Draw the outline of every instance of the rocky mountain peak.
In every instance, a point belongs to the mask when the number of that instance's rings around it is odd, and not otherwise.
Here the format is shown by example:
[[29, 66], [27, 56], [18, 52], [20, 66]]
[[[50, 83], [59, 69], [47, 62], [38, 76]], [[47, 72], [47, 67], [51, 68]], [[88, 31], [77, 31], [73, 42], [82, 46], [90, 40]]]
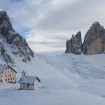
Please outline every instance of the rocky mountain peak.
[[66, 42], [66, 49], [65, 53], [70, 53], [77, 54], [81, 54], [82, 41], [81, 36], [81, 32], [80, 31], [75, 35], [76, 36], [72, 35], [71, 39]]
[[101, 26], [99, 22], [94, 22], [92, 25], [92, 27], [95, 26]]
[[101, 26], [99, 22], [94, 22], [96, 23], [93, 23], [89, 30], [87, 32], [84, 39], [83, 48], [83, 53], [86, 54], [99, 54], [104, 52], [105, 50], [105, 30], [103, 26]]
[[8, 35], [11, 31], [14, 32], [15, 32], [10, 21], [9, 17], [8, 17], [6, 12], [5, 11], [1, 11], [0, 14], [0, 33], [5, 36], [6, 35]]
[[[26, 62], [31, 60], [31, 57], [34, 57], [34, 54], [30, 47], [28, 45], [25, 39], [17, 33], [15, 31], [12, 26], [11, 21], [10, 23], [10, 19], [5, 11], [1, 11], [0, 14], [0, 53], [2, 57], [3, 55], [3, 57], [6, 62], [7, 63], [11, 63], [13, 64], [14, 62], [12, 56], [13, 54], [20, 57], [20, 59], [21, 57], [23, 61]], [[8, 46], [9, 48], [6, 47]], [[10, 50], [12, 51], [9, 51]]]
[[84, 38], [84, 41], [82, 45], [81, 34], [81, 32], [78, 32], [75, 36], [73, 35], [71, 39], [66, 42], [66, 49], [65, 53], [69, 53], [80, 54], [82, 52], [85, 54], [89, 55], [94, 54], [96, 54], [105, 53], [105, 30], [103, 26], [101, 26], [99, 22], [94, 22], [90, 28], [87, 32]]
[[82, 42], [81, 34], [80, 30], [75, 36], [78, 41], [81, 42]]

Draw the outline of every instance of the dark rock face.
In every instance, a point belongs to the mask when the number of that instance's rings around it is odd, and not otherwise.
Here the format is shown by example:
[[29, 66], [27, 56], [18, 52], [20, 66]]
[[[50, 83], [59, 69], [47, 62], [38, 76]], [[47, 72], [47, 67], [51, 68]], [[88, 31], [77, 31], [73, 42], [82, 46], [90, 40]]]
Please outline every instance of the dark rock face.
[[[6, 51], [5, 45], [2, 43], [5, 43], [4, 39], [6, 40], [7, 44], [11, 46], [12, 45], [15, 49], [13, 53], [14, 54], [18, 54], [16, 55], [22, 56], [22, 58], [26, 61], [30, 61], [32, 56], [33, 57], [34, 57], [34, 53], [33, 52], [29, 47], [25, 39], [17, 33], [15, 31], [13, 28], [9, 18], [7, 15], [8, 14], [4, 11], [1, 11], [0, 14], [0, 52], [3, 56], [6, 61], [8, 62], [10, 62], [8, 61], [13, 62], [12, 57], [10, 57], [10, 54], [9, 56], [8, 51]], [[1, 38], [3, 39], [1, 42]]]
[[34, 57], [34, 55], [33, 51], [29, 48], [27, 43], [25, 39], [22, 38], [24, 37], [22, 37], [18, 34], [16, 34], [15, 39], [14, 37], [13, 43], [18, 49], [19, 54], [23, 56], [25, 56], [25, 60], [29, 60], [30, 61], [31, 60], [30, 56], [33, 57]]
[[4, 51], [5, 51], [4, 46], [2, 42], [0, 42], [0, 54], [3, 55]]
[[66, 49], [65, 53], [70, 53], [77, 54], [81, 54], [82, 42], [81, 36], [81, 32], [79, 32], [75, 35], [76, 36], [72, 35], [72, 38], [66, 42]]
[[9, 17], [8, 17], [6, 12], [5, 11], [1, 11], [0, 14], [0, 31], [3, 36], [8, 36], [12, 30], [12, 32], [15, 32], [10, 21]]
[[92, 25], [86, 34], [84, 39], [83, 46], [83, 53], [86, 54], [97, 54], [104, 53], [105, 49], [105, 31], [104, 27], [99, 24], [99, 22], [96, 22], [92, 24]]
[[12, 58], [10, 54], [7, 53], [9, 52], [4, 51], [3, 56], [4, 59], [7, 64], [11, 63], [9, 64], [15, 64], [15, 62], [13, 58]]

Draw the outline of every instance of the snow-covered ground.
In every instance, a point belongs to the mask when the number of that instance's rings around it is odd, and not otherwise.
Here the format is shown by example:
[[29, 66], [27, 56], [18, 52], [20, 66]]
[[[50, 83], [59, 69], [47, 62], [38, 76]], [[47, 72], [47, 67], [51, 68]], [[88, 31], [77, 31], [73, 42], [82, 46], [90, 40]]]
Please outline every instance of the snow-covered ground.
[[[37, 54], [35, 54], [35, 58], [30, 62], [26, 63], [21, 61], [21, 60], [17, 55], [17, 57], [13, 55], [13, 59], [15, 59], [16, 65], [15, 69], [17, 70], [17, 82], [21, 76], [21, 71], [24, 70], [27, 72], [27, 75], [32, 75], [38, 76], [41, 80], [41, 85], [39, 90], [38, 91], [32, 90], [18, 90], [19, 86], [19, 84], [0, 84], [0, 105], [105, 105], [105, 56], [104, 54], [96, 55], [78, 55], [68, 54], [56, 56], [45, 56]], [[2, 63], [2, 59], [0, 62]]]

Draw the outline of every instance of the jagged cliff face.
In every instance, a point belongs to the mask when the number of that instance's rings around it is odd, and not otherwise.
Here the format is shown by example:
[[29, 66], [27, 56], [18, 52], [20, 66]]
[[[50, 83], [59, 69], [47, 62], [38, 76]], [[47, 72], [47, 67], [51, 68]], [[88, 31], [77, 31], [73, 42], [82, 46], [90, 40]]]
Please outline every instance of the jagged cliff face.
[[105, 49], [105, 28], [104, 30], [103, 26], [100, 25], [99, 22], [96, 22], [92, 24], [92, 25], [86, 34], [84, 39], [83, 46], [83, 53], [86, 54], [97, 54], [104, 53]]
[[[7, 15], [8, 14], [4, 11], [1, 11], [0, 14], [0, 54], [4, 59], [6, 62], [6, 63], [10, 63], [14, 64], [15, 62], [12, 57], [9, 50], [11, 50], [12, 54], [16, 55], [17, 56], [21, 57], [24, 62], [31, 61], [31, 57], [34, 57], [33, 51], [30, 49], [25, 39], [17, 33], [15, 31], [13, 28], [9, 18]], [[10, 49], [7, 49], [6, 46], [9, 46]]]
[[82, 52], [87, 55], [96, 54], [98, 54], [105, 53], [105, 31], [104, 27], [99, 24], [99, 22], [94, 22], [96, 23], [93, 23], [89, 30], [87, 32], [84, 38], [84, 41], [82, 45], [81, 34], [79, 31], [75, 36], [72, 36], [72, 38], [66, 42], [66, 49], [65, 53], [81, 54], [81, 52]]
[[81, 54], [82, 41], [81, 36], [81, 32], [79, 32], [75, 35], [76, 36], [72, 35], [72, 38], [66, 42], [66, 49], [65, 53], [70, 53], [77, 54]]

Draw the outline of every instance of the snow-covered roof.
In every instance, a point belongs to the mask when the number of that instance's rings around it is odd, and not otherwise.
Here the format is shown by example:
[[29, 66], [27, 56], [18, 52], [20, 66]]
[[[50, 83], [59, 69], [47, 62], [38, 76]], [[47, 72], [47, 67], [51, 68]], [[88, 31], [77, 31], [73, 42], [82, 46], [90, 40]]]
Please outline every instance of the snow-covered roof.
[[4, 65], [0, 64], [0, 73], [1, 73], [8, 67], [9, 67], [14, 71], [17, 73], [13, 68], [7, 65]]
[[36, 79], [40, 82], [40, 79], [38, 77], [30, 76], [24, 76], [26, 77], [21, 77], [21, 78], [18, 82], [18, 83], [25, 84], [34, 84], [34, 83]]

